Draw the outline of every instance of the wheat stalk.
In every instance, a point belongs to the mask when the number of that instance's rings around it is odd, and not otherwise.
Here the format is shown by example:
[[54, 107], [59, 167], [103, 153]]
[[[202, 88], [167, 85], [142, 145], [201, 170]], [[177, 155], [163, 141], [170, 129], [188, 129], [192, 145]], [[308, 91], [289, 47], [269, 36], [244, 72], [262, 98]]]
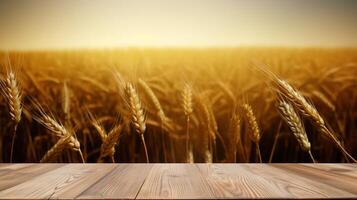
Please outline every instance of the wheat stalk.
[[259, 144], [261, 137], [260, 130], [254, 113], [251, 106], [250, 105], [245, 103], [245, 104], [242, 105], [242, 107], [244, 111], [246, 121], [248, 124], [249, 131], [249, 135], [250, 139], [254, 142], [256, 147], [256, 151], [258, 155], [259, 161], [262, 162], [261, 154]]
[[186, 119], [186, 162], [191, 163], [195, 162], [194, 161], [192, 146], [192, 143], [189, 131], [190, 121], [190, 115], [191, 115], [193, 111], [192, 94], [192, 87], [188, 84], [186, 83], [184, 86], [182, 93], [182, 100], [184, 112]]
[[206, 102], [206, 100], [202, 95], [198, 94], [196, 97], [198, 101], [197, 100], [197, 105], [199, 109], [202, 114], [203, 124], [208, 134], [203, 137], [204, 152], [205, 162], [207, 163], [211, 163], [212, 161], [212, 155], [208, 155], [211, 154], [212, 154], [212, 145], [211, 141], [213, 141], [214, 142], [216, 137], [213, 123], [209, 108]]
[[208, 107], [207, 105], [208, 111], [208, 112], [211, 124], [210, 132], [211, 134], [211, 144], [210, 142], [211, 147], [211, 151], [215, 152], [214, 153], [215, 158], [217, 158], [216, 143], [216, 139], [218, 135], [219, 138], [222, 142], [222, 146], [225, 152], [226, 148], [226, 147], [221, 136], [218, 132], [218, 127], [217, 123], [216, 118], [212, 109], [212, 107], [210, 104]]
[[301, 121], [300, 117], [298, 115], [295, 111], [292, 105], [288, 103], [284, 100], [280, 99], [278, 103], [278, 108], [281, 115], [284, 120], [288, 125], [293, 134], [294, 135], [303, 151], [308, 152], [313, 162], [315, 163], [315, 159], [313, 157], [311, 153], [311, 145], [309, 141], [302, 122]]
[[[166, 145], [165, 141], [164, 132], [165, 125], [168, 125], [168, 119], [162, 107], [158, 98], [148, 84], [143, 80], [139, 78], [138, 82], [141, 87], [142, 87], [154, 106], [161, 123], [161, 133], [162, 149], [165, 149]], [[163, 153], [165, 161], [166, 161], [167, 158], [166, 151], [163, 151]]]
[[11, 146], [10, 158], [10, 162], [14, 161], [13, 160], [13, 154], [15, 139], [16, 137], [17, 127], [21, 119], [22, 109], [22, 97], [16, 77], [12, 70], [10, 69], [5, 80], [1, 81], [0, 84], [1, 90], [7, 101], [9, 107], [10, 115], [10, 116], [14, 123], [12, 139]]
[[136, 131], [140, 136], [143, 144], [147, 162], [149, 163], [149, 158], [147, 148], [145, 141], [144, 134], [146, 129], [145, 118], [144, 110], [143, 109], [138, 95], [135, 89], [132, 85], [131, 83], [126, 83], [125, 87], [125, 91], [126, 93], [130, 111], [131, 113], [131, 119], [132, 123], [134, 126]]
[[216, 118], [213, 111], [211, 106], [207, 106], [209, 118], [210, 118], [211, 126], [211, 137], [214, 142], [216, 141], [216, 135], [218, 132], [218, 127], [217, 123]]
[[213, 161], [212, 152], [208, 149], [207, 148], [204, 152], [204, 155], [205, 163], [212, 163]]
[[194, 157], [192, 148], [190, 148], [187, 156], [186, 161], [188, 163], [194, 163]]

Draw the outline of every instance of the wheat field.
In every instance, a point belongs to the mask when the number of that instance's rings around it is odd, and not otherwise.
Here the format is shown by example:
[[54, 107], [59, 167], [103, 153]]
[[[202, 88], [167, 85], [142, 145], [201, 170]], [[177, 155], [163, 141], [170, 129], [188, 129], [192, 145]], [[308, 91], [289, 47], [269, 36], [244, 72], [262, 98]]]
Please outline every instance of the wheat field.
[[357, 152], [357, 49], [252, 48], [177, 49], [141, 49], [16, 52], [1, 52], [1, 73], [0, 162], [114, 162], [118, 163], [145, 162], [208, 162], [356, 162]]

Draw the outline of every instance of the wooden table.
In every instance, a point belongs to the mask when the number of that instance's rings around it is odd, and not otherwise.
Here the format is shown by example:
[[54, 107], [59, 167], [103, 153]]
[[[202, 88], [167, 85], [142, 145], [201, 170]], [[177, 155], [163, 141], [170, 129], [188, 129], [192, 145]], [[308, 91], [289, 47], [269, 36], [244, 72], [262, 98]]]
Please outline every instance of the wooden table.
[[357, 165], [353, 164], [0, 164], [0, 199], [46, 199], [50, 198], [69, 199], [187, 199], [243, 198], [357, 198]]

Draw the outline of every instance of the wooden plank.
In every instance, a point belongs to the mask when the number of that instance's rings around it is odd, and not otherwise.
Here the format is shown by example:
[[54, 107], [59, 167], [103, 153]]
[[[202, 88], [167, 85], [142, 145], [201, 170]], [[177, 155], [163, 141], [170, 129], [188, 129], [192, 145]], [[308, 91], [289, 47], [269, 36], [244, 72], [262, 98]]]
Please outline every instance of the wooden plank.
[[0, 188], [4, 188], [0, 192], [0, 199], [48, 199], [52, 198], [65, 199], [162, 199], [197, 199], [230, 198], [310, 198], [357, 198], [357, 169], [355, 164], [12, 164], [0, 165]]
[[212, 190], [216, 198], [280, 198], [284, 197], [289, 198], [293, 196], [291, 194], [277, 187], [269, 181], [262, 177], [256, 175], [243, 165], [227, 164], [197, 164], [200, 171], [205, 178]]
[[9, 171], [17, 170], [23, 168], [28, 167], [34, 164], [25, 163], [23, 164], [0, 164], [0, 171], [1, 175], [8, 172]]
[[[357, 197], [357, 178], [356, 178], [352, 176], [337, 174], [332, 172], [320, 169], [324, 167], [319, 168], [303, 165], [275, 165], [275, 167], [277, 167], [283, 170], [288, 171], [307, 178], [316, 180], [317, 181], [322, 182], [335, 188], [338, 188], [353, 194]], [[349, 170], [349, 174], [357, 174], [357, 169], [350, 171]], [[329, 170], [335, 171], [331, 168], [335, 168], [333, 166], [329, 166]]]
[[0, 191], [1, 191], [19, 184], [29, 180], [35, 177], [45, 173], [52, 170], [56, 169], [64, 165], [65, 164], [50, 164], [46, 165], [30, 164], [16, 164], [12, 165], [9, 165], [0, 169]]
[[326, 163], [323, 163], [319, 164], [302, 164], [302, 165], [318, 169], [327, 171], [331, 173], [334, 173], [338, 175], [342, 175], [352, 177], [357, 178], [357, 164], [336, 164]]
[[6, 163], [0, 163], [0, 169], [4, 167], [6, 167], [14, 164]]
[[210, 199], [215, 198], [205, 180], [201, 175], [196, 165], [192, 164], [155, 164], [150, 172], [141, 189], [137, 197], [139, 199]]
[[72, 199], [78, 195], [101, 178], [107, 174], [115, 168], [115, 164], [106, 164], [102, 165], [90, 164], [70, 164], [51, 171], [29, 180], [13, 187], [7, 189], [0, 192], [0, 197], [3, 199], [48, 199], [52, 198], [67, 199]]
[[0, 164], [0, 177], [1, 177], [6, 174], [12, 171], [27, 167], [31, 166], [33, 164]]
[[135, 199], [140, 189], [151, 169], [153, 165], [143, 164], [119, 164], [115, 169], [96, 183], [90, 187], [77, 197], [77, 199]]
[[208, 183], [211, 187], [216, 198], [329, 198], [351, 198], [356, 197], [354, 194], [338, 189], [315, 180], [311, 180], [270, 166], [265, 164], [242, 164], [238, 165], [234, 164], [219, 164], [207, 165], [199, 164], [200, 171], [206, 178]]
[[[356, 198], [357, 196], [354, 194], [344, 190], [342, 190], [334, 186], [332, 186], [318, 176], [314, 177], [309, 176], [303, 173], [294, 173], [289, 170], [285, 170], [292, 166], [303, 167], [303, 165], [299, 164], [271, 164], [268, 166], [272, 169], [269, 171], [271, 171], [275, 170], [272, 168], [279, 169], [279, 174], [289, 174], [291, 183], [296, 183], [301, 181], [302, 184], [304, 184], [313, 191], [321, 194], [322, 196], [319, 198]], [[279, 178], [283, 175], [279, 175], [278, 178]], [[308, 196], [306, 196], [306, 198], [311, 198]], [[309, 171], [305, 171], [306, 174]], [[265, 169], [268, 170], [270, 169]]]

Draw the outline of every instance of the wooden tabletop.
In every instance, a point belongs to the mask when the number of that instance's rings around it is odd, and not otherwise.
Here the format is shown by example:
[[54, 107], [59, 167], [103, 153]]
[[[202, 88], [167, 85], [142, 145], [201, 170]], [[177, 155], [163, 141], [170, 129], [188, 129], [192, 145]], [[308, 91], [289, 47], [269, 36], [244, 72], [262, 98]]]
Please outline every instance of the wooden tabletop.
[[0, 164], [0, 199], [47, 199], [51, 198], [68, 199], [190, 199], [241, 198], [323, 198], [357, 198], [357, 165], [353, 164]]

